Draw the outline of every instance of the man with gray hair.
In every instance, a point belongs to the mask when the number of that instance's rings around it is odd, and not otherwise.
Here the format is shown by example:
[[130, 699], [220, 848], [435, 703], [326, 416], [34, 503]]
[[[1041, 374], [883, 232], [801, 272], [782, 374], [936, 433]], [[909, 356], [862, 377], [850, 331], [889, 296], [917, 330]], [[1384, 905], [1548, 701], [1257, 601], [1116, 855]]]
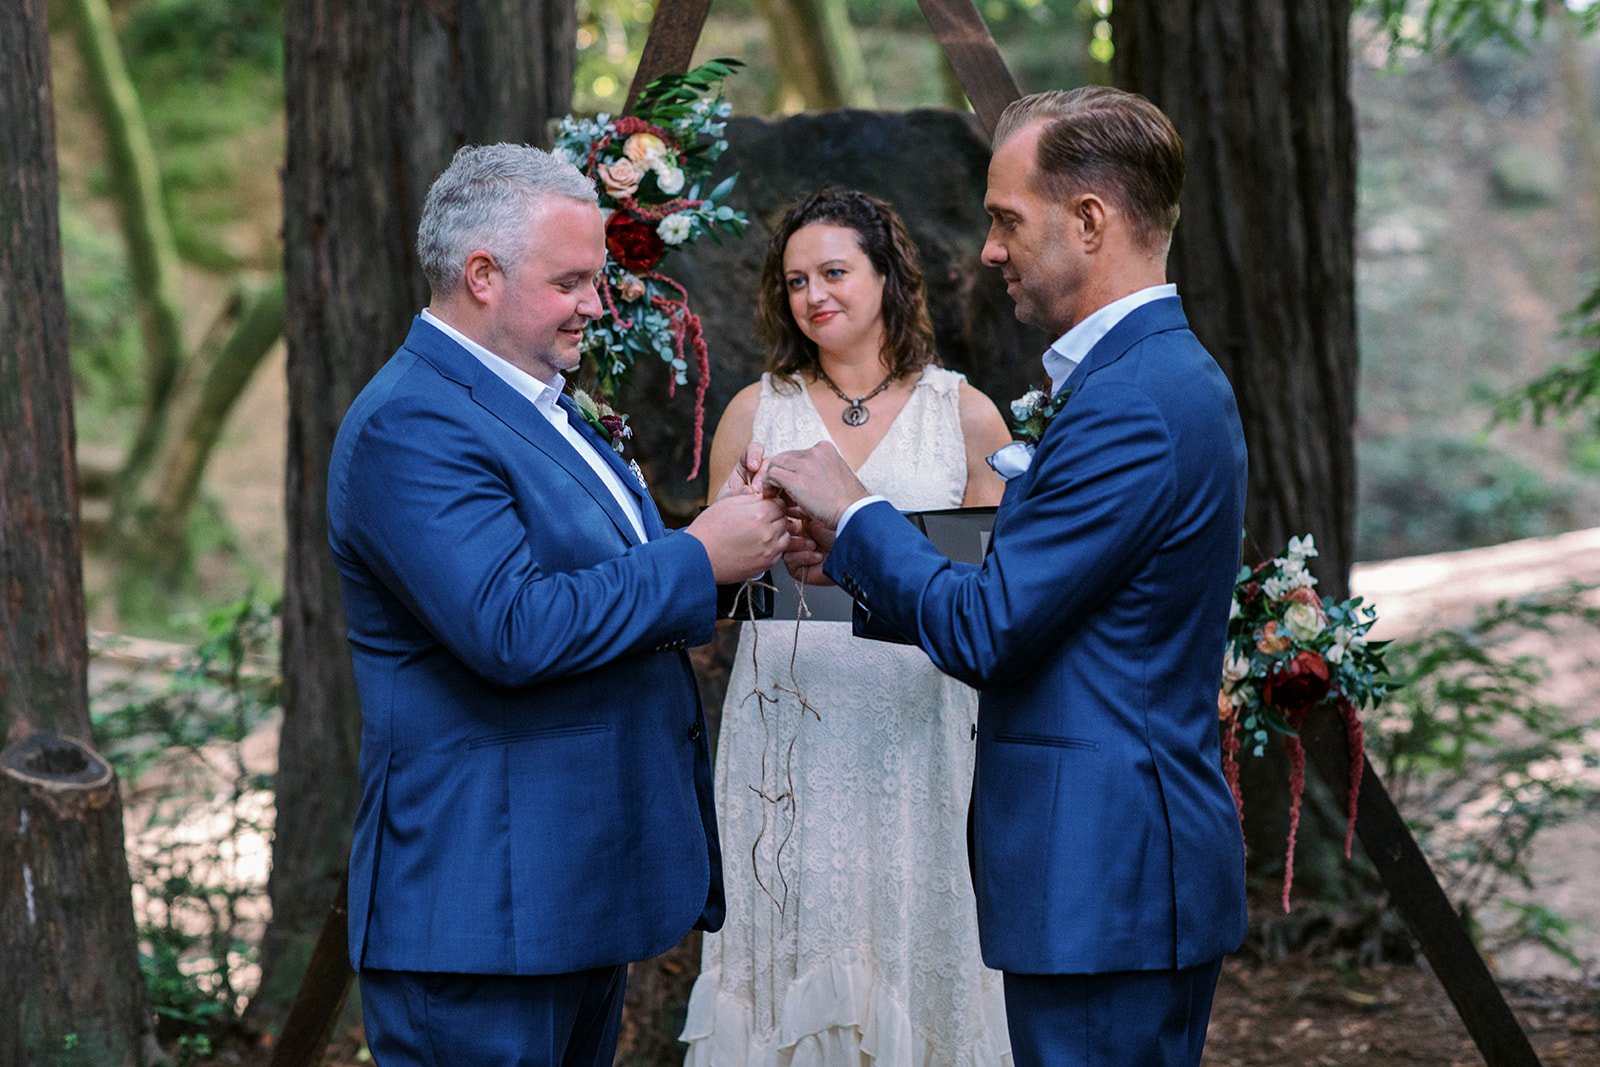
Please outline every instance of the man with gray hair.
[[335, 443], [329, 478], [329, 541], [337, 564], [362, 711], [361, 796], [350, 857], [349, 952], [360, 977], [368, 1044], [381, 1065], [611, 1065], [628, 962], [662, 953], [693, 927], [716, 930], [724, 912], [705, 723], [684, 647], [711, 639], [717, 586], [763, 573], [787, 546], [784, 511], [731, 476], [727, 492], [683, 531], [667, 531], [640, 478], [562, 394], [563, 374], [577, 365], [584, 326], [602, 311], [594, 283], [605, 261], [602, 221], [593, 187], [575, 168], [535, 148], [505, 144], [462, 148], [427, 194], [417, 248], [432, 294], [403, 344], [350, 406]]

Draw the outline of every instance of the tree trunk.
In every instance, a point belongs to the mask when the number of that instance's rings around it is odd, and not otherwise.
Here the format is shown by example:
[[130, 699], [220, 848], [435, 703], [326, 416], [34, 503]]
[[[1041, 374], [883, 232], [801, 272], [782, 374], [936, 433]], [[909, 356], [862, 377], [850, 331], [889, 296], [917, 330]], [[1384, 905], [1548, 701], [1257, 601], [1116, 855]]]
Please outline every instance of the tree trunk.
[[[0, 1063], [54, 1062], [71, 1044], [82, 1051], [80, 1062], [112, 1065], [139, 1064], [150, 1029], [136, 946], [120, 806], [110, 769], [86, 747], [89, 730], [86, 678], [87, 658], [65, 300], [61, 277], [56, 157], [44, 0], [0, 4], [0, 314], [0, 529], [0, 738], [6, 743], [0, 783]], [[97, 773], [66, 781], [94, 764]]]
[[765, 18], [778, 61], [780, 90], [779, 111], [791, 112], [803, 109], [817, 111], [854, 107], [869, 108], [875, 106], [875, 97], [866, 78], [866, 70], [859, 43], [850, 25], [844, 0], [761, 0], [759, 6]]
[[86, 70], [86, 83], [108, 145], [112, 191], [126, 243], [145, 352], [144, 414], [124, 473], [137, 475], [148, 453], [169, 392], [184, 361], [181, 304], [177, 291], [178, 256], [162, 191], [159, 168], [137, 93], [128, 73], [106, 0], [74, 0], [69, 4]]
[[0, 839], [0, 956], [7, 978], [0, 978], [9, 1023], [0, 1027], [0, 1063], [141, 1064], [146, 1008], [131, 906], [131, 886], [123, 848], [122, 819], [114, 771], [104, 759], [81, 742], [46, 733], [34, 733], [0, 753], [0, 825], [8, 829]]
[[1112, 9], [1117, 84], [1148, 96], [1171, 117], [1186, 143], [1188, 174], [1182, 216], [1169, 264], [1195, 332], [1228, 374], [1238, 398], [1250, 449], [1247, 556], [1280, 554], [1291, 534], [1314, 533], [1321, 555], [1313, 567], [1323, 593], [1345, 597], [1353, 552], [1355, 483], [1353, 436], [1357, 363], [1354, 291], [1355, 127], [1349, 90], [1348, 1], [1338, 0], [1285, 4], [1271, 0], [1238, 0], [1225, 4], [1181, 4], [1120, 0]]
[[[1250, 459], [1245, 555], [1250, 562], [1282, 552], [1290, 535], [1313, 533], [1321, 554], [1313, 565], [1322, 593], [1345, 597], [1353, 554], [1355, 478], [1353, 439], [1357, 361], [1354, 291], [1355, 129], [1349, 89], [1348, 2], [1336, 0], [1283, 4], [1273, 0], [1244, 0], [1212, 5], [1119, 0], [1112, 9], [1117, 84], [1148, 96], [1170, 116], [1185, 141], [1187, 188], [1169, 265], [1194, 330], [1228, 375], [1238, 398]], [[1283, 861], [1287, 767], [1279, 745], [1271, 744], [1267, 760], [1246, 760], [1246, 830], [1252, 870], [1274, 878]], [[1322, 817], [1331, 808], [1320, 792], [1300, 835], [1296, 900], [1312, 900], [1351, 872], [1330, 850], [1342, 846], [1342, 825]]]
[[413, 252], [417, 221], [428, 186], [462, 144], [504, 140], [547, 144], [547, 122], [570, 109], [576, 23], [572, 0], [461, 0], [424, 4], [387, 0], [358, 5], [332, 0], [290, 0], [285, 4], [288, 154], [285, 178], [286, 330], [290, 406], [283, 670], [285, 710], [277, 782], [277, 820], [270, 885], [273, 919], [263, 944], [263, 984], [252, 1009], [262, 1023], [281, 1015], [292, 998], [340, 877], [358, 794], [356, 762], [359, 722], [336, 577], [326, 546], [325, 473], [338, 423], [357, 392], [397, 346], [428, 295]]
[[232, 408], [283, 332], [283, 281], [280, 275], [261, 287], [238, 286], [218, 322], [179, 374], [148, 458], [138, 479], [124, 489], [124, 525], [117, 529], [121, 555], [131, 580], [146, 584], [153, 580], [165, 589], [175, 588], [190, 567], [188, 521], [198, 495], [202, 476]]

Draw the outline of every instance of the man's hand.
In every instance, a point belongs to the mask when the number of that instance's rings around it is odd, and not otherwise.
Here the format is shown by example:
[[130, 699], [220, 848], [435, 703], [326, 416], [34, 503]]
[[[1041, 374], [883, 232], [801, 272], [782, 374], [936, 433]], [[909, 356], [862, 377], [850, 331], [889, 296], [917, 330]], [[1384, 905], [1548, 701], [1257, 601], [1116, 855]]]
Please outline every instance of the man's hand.
[[833, 540], [833, 532], [807, 520], [799, 513], [799, 509], [792, 507], [789, 512], [790, 536], [789, 546], [783, 557], [786, 568], [795, 580], [808, 585], [830, 585], [834, 583], [823, 574], [823, 567]]
[[[719, 496], [718, 500], [709, 506], [686, 528], [686, 532], [701, 541], [711, 562], [714, 579], [719, 585], [740, 582], [763, 574], [783, 555], [789, 544], [789, 524], [783, 505], [776, 499], [752, 491]], [[738, 477], [737, 470], [729, 482]]]
[[764, 483], [782, 490], [809, 519], [814, 531], [830, 533], [836, 529], [841, 515], [852, 503], [870, 495], [831, 442], [823, 441], [805, 450], [779, 453], [767, 460]]
[[759, 442], [751, 441], [746, 447], [739, 461], [730, 473], [728, 478], [718, 491], [716, 498], [719, 501], [729, 496], [764, 492], [765, 488], [760, 478], [764, 461], [764, 446]]

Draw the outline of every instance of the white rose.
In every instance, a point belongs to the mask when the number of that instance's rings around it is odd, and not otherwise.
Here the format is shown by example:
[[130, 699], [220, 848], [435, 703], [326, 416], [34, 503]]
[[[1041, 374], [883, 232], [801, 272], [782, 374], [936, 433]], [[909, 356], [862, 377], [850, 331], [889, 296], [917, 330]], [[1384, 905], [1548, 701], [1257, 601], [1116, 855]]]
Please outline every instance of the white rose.
[[657, 232], [668, 245], [677, 245], [683, 243], [688, 237], [691, 231], [692, 225], [690, 218], [686, 214], [678, 213], [667, 217], [658, 224]]
[[1297, 602], [1290, 605], [1285, 612], [1284, 621], [1293, 637], [1303, 643], [1309, 642], [1324, 630], [1324, 622], [1319, 611], [1307, 604]]
[[683, 171], [664, 159], [657, 159], [652, 168], [655, 174], [657, 186], [663, 194], [670, 196], [675, 195], [683, 189], [685, 182], [685, 176]]
[[1032, 414], [1044, 397], [1040, 390], [1035, 389], [1029, 391], [1021, 397], [1011, 402], [1010, 406], [1013, 417], [1016, 421], [1024, 421]]
[[1239, 655], [1235, 649], [1230, 648], [1225, 655], [1223, 665], [1222, 677], [1226, 686], [1231, 687], [1243, 680], [1250, 672], [1251, 662], [1249, 657]]

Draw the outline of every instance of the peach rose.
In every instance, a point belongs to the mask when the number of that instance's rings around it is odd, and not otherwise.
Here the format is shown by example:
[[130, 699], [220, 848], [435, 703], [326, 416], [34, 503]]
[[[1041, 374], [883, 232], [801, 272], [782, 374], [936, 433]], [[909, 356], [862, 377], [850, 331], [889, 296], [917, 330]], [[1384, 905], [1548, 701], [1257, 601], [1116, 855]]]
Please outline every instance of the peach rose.
[[1292, 643], [1289, 637], [1280, 635], [1278, 631], [1278, 622], [1269, 620], [1258, 633], [1256, 645], [1259, 650], [1266, 654], [1274, 654], [1288, 649]]
[[660, 137], [647, 132], [640, 132], [629, 136], [624, 144], [623, 151], [626, 158], [642, 168], [650, 166], [655, 160], [666, 153], [666, 145]]
[[635, 193], [645, 174], [644, 170], [630, 159], [622, 158], [611, 164], [600, 164], [597, 169], [608, 194], [615, 198], [630, 197]]
[[620, 280], [617, 287], [618, 293], [624, 301], [635, 301], [645, 294], [646, 288], [642, 280], [630, 273], [625, 273]]

